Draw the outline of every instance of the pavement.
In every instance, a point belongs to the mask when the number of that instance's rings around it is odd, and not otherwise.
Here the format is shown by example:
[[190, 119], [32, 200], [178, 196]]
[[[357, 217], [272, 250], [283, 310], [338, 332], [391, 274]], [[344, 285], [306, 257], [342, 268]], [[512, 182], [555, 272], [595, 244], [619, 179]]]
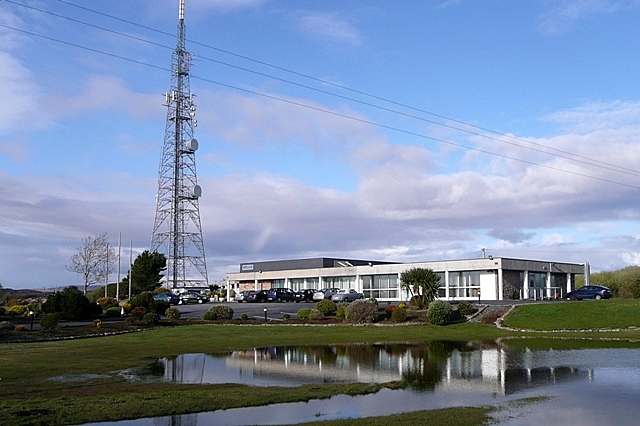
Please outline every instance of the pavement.
[[[233, 301], [229, 302], [214, 302], [199, 304], [171, 305], [181, 311], [181, 319], [201, 319], [206, 311], [214, 305], [228, 305], [234, 310], [234, 318], [238, 318], [245, 312], [249, 318], [263, 320], [266, 314], [268, 320], [281, 320], [284, 314], [289, 314], [294, 318], [300, 308], [307, 307], [312, 307], [313, 303], [278, 302], [262, 303], [240, 303]], [[567, 303], [563, 300], [531, 300], [479, 301], [483, 308], [483, 315], [496, 311], [502, 311], [514, 305], [538, 303]], [[29, 317], [5, 317], [0, 319], [9, 321], [15, 325], [23, 325], [28, 329], [39, 329], [39, 317], [34, 318], [33, 325]], [[82, 326], [90, 324], [92, 320], [82, 321], [60, 321], [59, 326], [64, 327]], [[102, 322], [116, 322], [125, 320], [120, 317], [101, 317]], [[474, 306], [478, 302], [470, 301]]]

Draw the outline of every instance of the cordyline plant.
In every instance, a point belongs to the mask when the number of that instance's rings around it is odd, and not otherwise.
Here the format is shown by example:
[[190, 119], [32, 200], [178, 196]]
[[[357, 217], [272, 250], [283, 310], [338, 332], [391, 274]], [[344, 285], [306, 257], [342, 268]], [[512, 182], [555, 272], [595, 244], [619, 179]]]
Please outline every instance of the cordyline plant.
[[435, 273], [432, 269], [424, 268], [413, 268], [401, 273], [401, 288], [409, 291], [415, 298], [420, 309], [424, 309], [428, 307], [430, 303], [436, 299], [440, 285], [440, 276]]

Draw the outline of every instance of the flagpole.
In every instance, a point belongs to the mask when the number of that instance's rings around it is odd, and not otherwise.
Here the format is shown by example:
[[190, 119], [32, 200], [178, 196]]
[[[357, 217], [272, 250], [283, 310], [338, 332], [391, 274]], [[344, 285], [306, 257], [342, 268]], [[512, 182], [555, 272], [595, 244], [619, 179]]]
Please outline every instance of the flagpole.
[[120, 279], [121, 273], [121, 232], [119, 233], [118, 246], [118, 259], [117, 276], [116, 287], [119, 288]]
[[132, 287], [132, 263], [133, 265], [132, 256], [132, 240], [130, 240], [130, 244], [129, 263], [129, 281], [128, 279], [129, 287], [129, 292], [128, 297], [129, 295], [129, 300], [131, 299]]

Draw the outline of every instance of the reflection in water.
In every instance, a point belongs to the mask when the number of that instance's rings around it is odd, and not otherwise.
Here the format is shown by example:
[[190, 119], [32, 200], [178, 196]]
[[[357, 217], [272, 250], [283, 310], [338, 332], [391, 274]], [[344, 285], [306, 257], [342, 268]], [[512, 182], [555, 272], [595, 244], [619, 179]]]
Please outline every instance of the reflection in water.
[[352, 397], [341, 394], [325, 400], [225, 410], [187, 415], [118, 422], [121, 426], [280, 424], [395, 414], [420, 409], [435, 409], [444, 407], [499, 404], [523, 397], [550, 396], [550, 400], [517, 412], [504, 411], [505, 417], [498, 420], [506, 424], [581, 424], [585, 425], [618, 424], [636, 424], [640, 414], [640, 349], [606, 349], [544, 350], [512, 349], [500, 342], [430, 342], [424, 344], [272, 347], [214, 355], [190, 354], [161, 359], [151, 365], [147, 373], [152, 377], [183, 383], [241, 383], [257, 386], [294, 386], [307, 383], [342, 382], [381, 382], [398, 381], [407, 384], [408, 390], [383, 390], [375, 394]]
[[218, 355], [190, 354], [161, 359], [152, 366], [153, 375], [161, 375], [166, 380], [181, 383], [239, 383], [257, 386], [296, 386], [309, 383], [346, 383], [353, 382], [376, 383], [399, 381], [415, 391], [433, 391], [437, 388], [487, 392], [494, 394], [507, 395], [535, 386], [546, 385], [568, 380], [586, 380], [592, 375], [588, 366], [574, 365], [563, 360], [536, 355], [535, 359], [530, 351], [512, 351], [495, 342], [459, 342], [436, 341], [417, 345], [400, 344], [368, 345], [267, 347]]

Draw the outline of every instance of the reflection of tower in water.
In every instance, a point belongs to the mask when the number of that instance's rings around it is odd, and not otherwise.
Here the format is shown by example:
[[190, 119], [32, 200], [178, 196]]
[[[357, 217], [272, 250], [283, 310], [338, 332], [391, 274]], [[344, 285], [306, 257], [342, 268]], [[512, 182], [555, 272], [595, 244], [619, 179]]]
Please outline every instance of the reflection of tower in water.
[[167, 260], [167, 287], [172, 288], [197, 287], [202, 288], [208, 286], [208, 281], [199, 208], [199, 201], [202, 191], [197, 181], [196, 172], [195, 152], [198, 148], [198, 142], [194, 137], [194, 129], [197, 124], [195, 117], [196, 106], [190, 88], [189, 76], [191, 64], [191, 55], [185, 48], [184, 0], [180, 0], [177, 45], [172, 55], [171, 78], [171, 89], [165, 96], [167, 111], [164, 140], [158, 176], [158, 187], [156, 213], [151, 242], [151, 250], [166, 254]]
[[175, 357], [163, 359], [165, 371], [164, 372], [164, 379], [176, 383], [180, 383], [203, 384], [205, 376], [207, 372], [206, 365], [206, 361], [209, 356], [205, 354], [186, 354]]

